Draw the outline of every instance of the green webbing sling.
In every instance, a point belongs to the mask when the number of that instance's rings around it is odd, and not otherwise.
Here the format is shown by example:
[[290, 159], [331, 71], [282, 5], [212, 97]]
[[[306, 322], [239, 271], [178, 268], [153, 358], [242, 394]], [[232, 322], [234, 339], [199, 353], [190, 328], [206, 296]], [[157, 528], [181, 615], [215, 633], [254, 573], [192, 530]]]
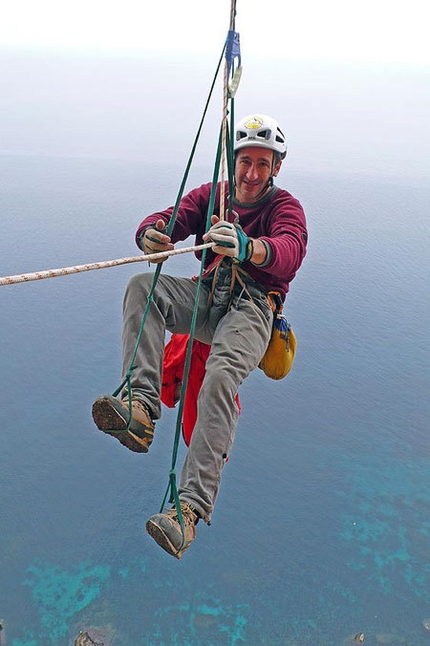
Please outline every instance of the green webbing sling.
[[[174, 502], [182, 533], [182, 545], [178, 551], [181, 551], [185, 544], [185, 529], [181, 510], [176, 478], [176, 464], [180, 439], [184, 405], [192, 356], [192, 350], [198, 309], [198, 305], [207, 249], [204, 249], [202, 253], [200, 272], [198, 277], [196, 299], [194, 306], [186, 354], [175, 432], [169, 480], [160, 509], [162, 511], [169, 497], [170, 504]], [[116, 397], [125, 386], [128, 394], [129, 420], [127, 429], [118, 432], [126, 432], [130, 427], [132, 419], [132, 397], [131, 378], [133, 371], [136, 367], [135, 360], [146, 320], [163, 263], [159, 263], [156, 268], [153, 279], [130, 364], [124, 379], [112, 395]], [[226, 49], [226, 43], [223, 48], [211, 86], [198, 129], [180, 186], [173, 211], [165, 233], [171, 237], [189, 173], [216, 81]], [[234, 192], [234, 162], [233, 141], [230, 135], [233, 131], [234, 117], [234, 98], [229, 95], [230, 117], [230, 128], [227, 128], [227, 157], [229, 194], [228, 211], [232, 212], [232, 203]], [[213, 214], [223, 146], [221, 126], [213, 172], [212, 184], [206, 220], [205, 232], [209, 230], [211, 223], [211, 215]]]
[[[188, 178], [194, 156], [204, 123], [216, 81], [222, 62], [225, 50], [225, 45], [224, 45], [209, 92], [197, 132], [180, 186], [172, 214], [166, 229], [166, 234], [171, 236], [172, 232]], [[153, 280], [144, 312], [129, 368], [122, 382], [114, 392], [112, 396], [116, 397], [125, 386], [129, 395], [129, 411], [130, 419], [126, 430], [128, 430], [131, 422], [131, 376], [133, 371], [136, 367], [134, 363], [149, 309], [153, 300], [153, 295], [162, 267], [163, 263], [159, 263], [156, 268]], [[206, 250], [203, 250], [204, 255]]]

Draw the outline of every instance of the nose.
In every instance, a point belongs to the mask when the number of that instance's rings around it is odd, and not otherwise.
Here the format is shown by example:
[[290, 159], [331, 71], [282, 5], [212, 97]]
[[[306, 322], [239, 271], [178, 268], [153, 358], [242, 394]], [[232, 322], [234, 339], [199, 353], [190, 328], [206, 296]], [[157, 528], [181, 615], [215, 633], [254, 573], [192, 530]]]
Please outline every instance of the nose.
[[247, 177], [249, 181], [253, 181], [258, 178], [257, 167], [255, 164], [251, 164], [248, 168], [246, 174]]

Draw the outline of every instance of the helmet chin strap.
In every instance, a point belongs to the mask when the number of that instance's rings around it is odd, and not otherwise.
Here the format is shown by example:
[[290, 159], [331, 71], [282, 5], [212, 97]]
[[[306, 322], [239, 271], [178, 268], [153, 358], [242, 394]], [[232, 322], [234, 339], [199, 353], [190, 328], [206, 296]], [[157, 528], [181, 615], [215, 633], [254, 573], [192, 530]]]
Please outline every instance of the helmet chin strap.
[[260, 191], [256, 196], [256, 201], [266, 193], [273, 185], [273, 175], [271, 175], [268, 180], [266, 184]]

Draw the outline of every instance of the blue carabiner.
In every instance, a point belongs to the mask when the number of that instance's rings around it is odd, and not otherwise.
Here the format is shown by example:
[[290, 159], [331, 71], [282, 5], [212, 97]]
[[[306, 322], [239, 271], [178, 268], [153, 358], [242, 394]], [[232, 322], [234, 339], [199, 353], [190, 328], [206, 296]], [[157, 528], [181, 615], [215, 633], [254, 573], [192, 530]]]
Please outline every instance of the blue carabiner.
[[234, 64], [235, 59], [238, 58], [238, 67], [242, 66], [241, 65], [240, 40], [240, 34], [233, 30], [229, 30], [228, 33], [226, 43], [226, 51], [225, 55], [227, 62], [227, 68], [228, 78], [230, 78], [231, 71]]

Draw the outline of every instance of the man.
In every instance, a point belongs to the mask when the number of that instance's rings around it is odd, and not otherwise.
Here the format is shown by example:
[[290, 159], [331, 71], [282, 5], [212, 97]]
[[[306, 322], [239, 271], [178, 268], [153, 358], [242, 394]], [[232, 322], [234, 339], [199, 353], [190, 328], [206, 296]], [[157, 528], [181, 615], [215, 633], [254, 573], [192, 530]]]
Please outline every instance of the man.
[[[179, 559], [195, 537], [197, 520], [202, 519], [209, 524], [219, 488], [222, 470], [232, 448], [238, 416], [236, 397], [239, 385], [259, 364], [271, 338], [273, 315], [267, 296], [268, 291], [278, 292], [283, 300], [306, 252], [307, 233], [305, 215], [299, 202], [286, 191], [274, 186], [273, 180], [278, 174], [287, 149], [285, 137], [275, 119], [258, 113], [242, 119], [235, 128], [234, 148], [235, 156], [233, 212], [228, 212], [220, 219], [219, 185], [210, 229], [205, 233], [211, 183], [193, 190], [182, 199], [171, 238], [164, 233], [173, 208], [147, 216], [136, 232], [136, 242], [145, 254], [172, 249], [176, 242], [195, 234], [197, 245], [207, 240], [216, 243], [207, 253], [205, 263], [206, 272], [199, 293], [195, 280], [160, 274], [136, 354], [131, 379], [131, 422], [128, 392], [122, 392], [122, 401], [106, 394], [93, 404], [93, 417], [99, 429], [118, 438], [121, 443], [133, 451], [147, 452], [152, 441], [156, 421], [160, 416], [160, 391], [165, 332], [185, 334], [189, 332], [194, 305], [198, 297], [198, 307], [195, 338], [211, 346], [198, 399], [197, 419], [179, 480], [178, 488], [184, 531], [183, 535], [176, 508], [154, 515], [147, 522], [147, 531], [163, 549]], [[149, 272], [132, 277], [129, 283], [124, 302], [123, 355], [123, 375], [129, 369], [153, 277]]]

